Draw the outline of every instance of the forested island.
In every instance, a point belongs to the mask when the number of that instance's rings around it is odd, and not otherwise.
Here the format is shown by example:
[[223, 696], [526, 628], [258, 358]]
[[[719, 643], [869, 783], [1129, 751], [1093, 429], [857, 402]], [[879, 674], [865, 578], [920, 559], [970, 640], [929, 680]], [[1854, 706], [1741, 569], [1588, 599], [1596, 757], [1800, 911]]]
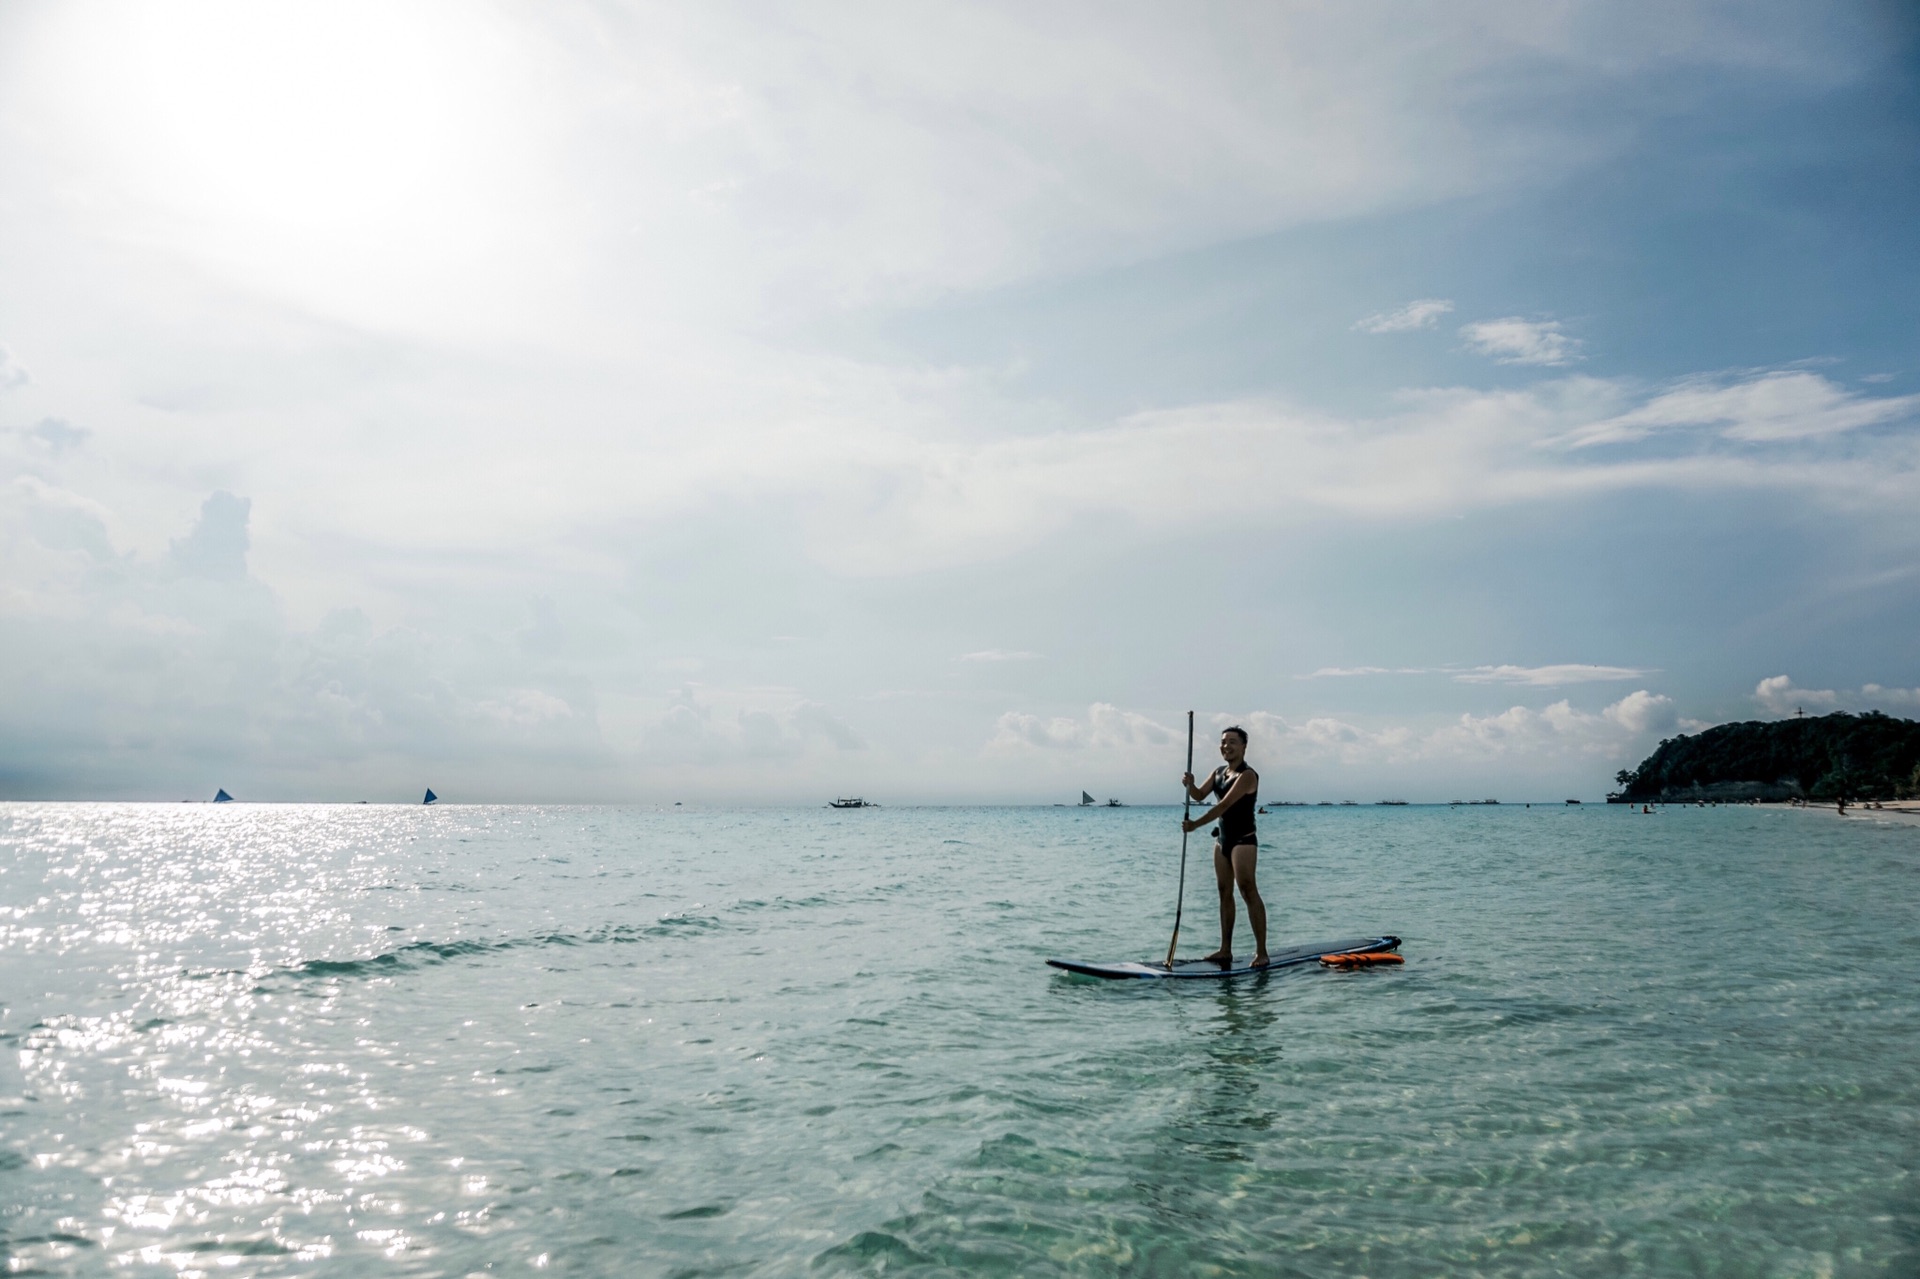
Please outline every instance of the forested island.
[[1841, 712], [1819, 717], [1732, 723], [1662, 741], [1656, 751], [1634, 769], [1616, 774], [1621, 790], [1608, 799], [1621, 802], [1719, 800], [1885, 800], [1920, 797], [1920, 722], [1870, 712], [1859, 715]]

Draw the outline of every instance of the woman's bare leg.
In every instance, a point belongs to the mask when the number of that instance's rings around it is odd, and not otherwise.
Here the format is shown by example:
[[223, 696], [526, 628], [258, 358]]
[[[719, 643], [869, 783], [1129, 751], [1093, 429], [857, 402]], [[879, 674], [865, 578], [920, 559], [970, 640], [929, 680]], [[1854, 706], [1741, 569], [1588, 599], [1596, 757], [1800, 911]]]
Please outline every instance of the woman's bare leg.
[[[1257, 845], [1247, 844], [1234, 847], [1231, 859], [1231, 873], [1247, 906], [1247, 911], [1256, 946], [1254, 965], [1259, 966], [1268, 962], [1267, 931], [1267, 915], [1265, 906], [1256, 884]], [[1231, 886], [1223, 886], [1223, 898], [1231, 898]], [[1216, 856], [1216, 862], [1226, 859]]]
[[1213, 961], [1229, 961], [1232, 953], [1232, 935], [1236, 918], [1236, 911], [1233, 897], [1234, 885], [1233, 864], [1217, 842], [1214, 847], [1214, 861], [1219, 894], [1222, 941], [1219, 950], [1204, 958]]

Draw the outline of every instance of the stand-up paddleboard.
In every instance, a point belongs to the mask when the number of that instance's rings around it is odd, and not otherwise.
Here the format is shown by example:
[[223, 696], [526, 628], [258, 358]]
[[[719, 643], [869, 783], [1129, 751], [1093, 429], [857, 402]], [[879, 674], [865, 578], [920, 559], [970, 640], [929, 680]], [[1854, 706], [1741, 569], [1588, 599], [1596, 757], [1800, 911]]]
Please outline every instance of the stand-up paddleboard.
[[1401, 938], [1388, 935], [1331, 942], [1305, 944], [1271, 950], [1268, 963], [1258, 968], [1252, 967], [1252, 955], [1236, 956], [1230, 965], [1201, 959], [1179, 959], [1170, 965], [1150, 962], [1125, 961], [1105, 963], [1050, 959], [1046, 961], [1048, 965], [1070, 973], [1106, 979], [1198, 979], [1234, 977], [1315, 962], [1325, 956], [1356, 952], [1395, 951], [1401, 943]]

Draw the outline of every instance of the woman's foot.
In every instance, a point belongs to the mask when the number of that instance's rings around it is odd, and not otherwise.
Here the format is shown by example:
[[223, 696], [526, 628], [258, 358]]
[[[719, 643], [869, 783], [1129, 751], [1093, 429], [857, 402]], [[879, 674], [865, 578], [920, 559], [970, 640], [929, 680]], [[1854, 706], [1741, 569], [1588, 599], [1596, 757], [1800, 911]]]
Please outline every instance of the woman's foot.
[[1232, 960], [1231, 952], [1223, 948], [1203, 957], [1202, 962], [1211, 962], [1218, 963], [1224, 966], [1231, 964]]
[[1252, 967], [1257, 968], [1265, 967], [1271, 962], [1266, 952], [1262, 951], [1257, 953], [1252, 963]]

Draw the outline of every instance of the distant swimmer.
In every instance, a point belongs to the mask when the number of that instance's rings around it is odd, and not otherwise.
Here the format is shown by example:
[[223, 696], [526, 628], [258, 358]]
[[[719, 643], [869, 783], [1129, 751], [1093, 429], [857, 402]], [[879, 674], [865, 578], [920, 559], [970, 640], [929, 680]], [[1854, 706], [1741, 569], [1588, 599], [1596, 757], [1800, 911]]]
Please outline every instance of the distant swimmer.
[[1233, 893], [1236, 882], [1245, 901], [1256, 948], [1254, 967], [1268, 963], [1266, 910], [1256, 884], [1258, 845], [1255, 819], [1259, 775], [1244, 762], [1248, 738], [1244, 730], [1236, 726], [1223, 730], [1219, 748], [1225, 763], [1211, 774], [1206, 786], [1199, 786], [1190, 771], [1182, 777], [1190, 798], [1199, 802], [1218, 795], [1218, 802], [1203, 814], [1185, 821], [1182, 827], [1188, 834], [1212, 822], [1219, 822], [1214, 858], [1220, 901], [1222, 937], [1220, 948], [1206, 959], [1230, 963], [1236, 913]]

